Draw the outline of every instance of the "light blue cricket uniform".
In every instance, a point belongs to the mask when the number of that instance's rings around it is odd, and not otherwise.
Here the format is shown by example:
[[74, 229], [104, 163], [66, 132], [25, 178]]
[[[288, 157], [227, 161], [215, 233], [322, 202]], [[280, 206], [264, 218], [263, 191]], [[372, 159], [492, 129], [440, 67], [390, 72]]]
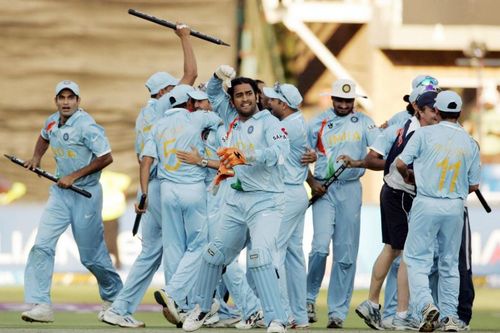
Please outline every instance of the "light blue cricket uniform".
[[[162, 261], [163, 246], [161, 237], [162, 231], [160, 195], [160, 182], [156, 177], [157, 160], [155, 159], [151, 168], [148, 190], [148, 203], [146, 213], [143, 214], [141, 221], [142, 241], [141, 239], [142, 249], [131, 268], [123, 288], [111, 306], [115, 312], [123, 316], [135, 313], [143, 297]], [[167, 97], [171, 94], [162, 95], [161, 102], [157, 99], [151, 98], [139, 114], [136, 120], [135, 133], [136, 131], [135, 150], [136, 154], [140, 155], [144, 146], [147, 137], [153, 126], [163, 114], [162, 109], [169, 106]], [[138, 197], [142, 194], [139, 190]]]
[[[327, 193], [313, 204], [313, 222], [314, 230], [311, 253], [309, 255], [309, 268], [307, 280], [307, 303], [315, 303], [325, 271], [326, 259], [329, 253], [329, 245], [333, 240], [333, 258], [328, 295], [328, 309], [329, 317], [344, 320], [347, 315], [352, 294], [358, 249], [359, 245], [360, 213], [362, 196], [360, 178], [366, 170], [358, 167], [344, 170], [336, 182], [329, 187]], [[327, 179], [334, 173], [335, 161], [339, 155], [348, 155], [356, 160], [363, 159], [367, 152], [367, 147], [371, 145], [380, 131], [375, 125], [371, 118], [361, 112], [354, 112], [344, 117], [337, 116], [332, 107], [312, 120], [309, 126], [310, 145], [318, 151], [318, 159], [315, 164], [314, 177], [319, 180], [323, 181]]]
[[281, 126], [286, 130], [290, 144], [290, 152], [285, 161], [285, 172], [284, 176], [285, 190], [285, 206], [278, 237], [280, 283], [282, 302], [289, 318], [293, 317], [297, 325], [308, 324], [307, 308], [306, 303], [307, 276], [303, 248], [303, 238], [305, 213], [308, 207], [308, 197], [304, 185], [308, 172], [308, 166], [301, 164], [300, 160], [309, 147], [308, 142], [308, 129], [301, 111], [298, 111], [281, 120]]
[[426, 304], [434, 303], [429, 287], [429, 276], [433, 261], [436, 239], [438, 244], [439, 270], [438, 305], [442, 318], [447, 316], [457, 318], [457, 311], [459, 288], [458, 260], [462, 234], [464, 205], [470, 185], [478, 185], [480, 178], [480, 165], [478, 145], [459, 124], [443, 121], [438, 124], [424, 127], [417, 130], [399, 157], [406, 165], [413, 163], [417, 191], [417, 195], [411, 208], [409, 230], [405, 246], [404, 258], [408, 268], [410, 296], [416, 305], [418, 313], [422, 311]]
[[407, 110], [403, 110], [399, 112], [398, 112], [391, 117], [387, 122], [388, 126], [394, 126], [403, 127], [406, 121], [412, 117], [412, 116]]
[[[234, 311], [226, 305], [222, 298], [224, 293], [220, 290], [227, 288], [235, 304], [243, 318], [247, 318], [252, 314], [261, 309], [260, 302], [248, 284], [245, 273], [238, 262], [236, 257], [226, 268], [226, 272], [221, 276], [225, 287], [219, 286], [219, 291], [221, 307], [219, 314], [220, 318], [227, 317], [234, 317]], [[213, 240], [216, 234], [216, 230], [220, 227], [227, 193], [231, 190], [229, 181], [223, 181], [220, 185], [216, 195], [213, 195], [209, 192], [207, 196], [208, 221], [208, 241]], [[206, 139], [205, 156], [209, 159], [219, 159], [215, 150], [223, 145], [223, 140], [226, 135], [226, 131], [224, 126], [220, 125], [216, 131], [210, 131]], [[206, 181], [207, 185], [207, 190], [211, 189], [211, 184], [216, 174], [216, 170], [208, 168]]]
[[200, 111], [192, 113], [182, 108], [173, 108], [166, 111], [162, 117], [155, 124], [146, 140], [141, 156], [149, 156], [158, 160], [157, 175], [160, 181], [162, 228], [162, 239], [164, 252], [163, 263], [165, 271], [166, 291], [175, 301], [182, 310], [189, 310], [190, 304], [186, 304], [186, 298], [193, 288], [195, 279], [191, 278], [197, 274], [202, 251], [207, 242], [207, 214], [205, 180], [206, 170], [196, 165], [181, 163], [177, 158], [176, 154], [177, 150], [190, 151], [192, 146], [196, 147], [201, 154], [204, 148], [201, 134], [204, 129], [217, 127], [221, 121], [217, 115], [211, 112]]
[[[244, 122], [237, 120], [231, 127], [231, 132], [226, 139], [227, 146], [239, 148], [246, 157], [247, 165], [234, 166], [235, 176], [224, 181], [239, 182], [241, 190], [231, 189], [225, 204], [223, 221], [214, 239], [205, 249], [196, 290], [199, 297], [199, 303], [202, 311], [208, 312], [212, 301], [212, 296], [224, 265], [232, 262], [247, 242], [246, 232], [250, 232], [251, 246], [247, 253], [247, 263], [255, 284], [263, 307], [265, 321], [267, 325], [273, 320], [286, 324], [287, 317], [280, 301], [279, 286], [276, 272], [277, 254], [276, 241], [283, 212], [284, 202], [283, 166], [289, 147], [286, 135], [281, 129], [279, 121], [266, 110], [257, 113]], [[236, 109], [230, 105], [230, 97], [222, 90], [222, 81], [213, 76], [208, 83], [207, 93], [213, 108], [221, 117], [228, 127], [238, 115]]]
[[[122, 283], [112, 264], [103, 236], [102, 213], [102, 189], [99, 183], [100, 171], [78, 179], [74, 184], [93, 194], [91, 198], [85, 198], [75, 192], [61, 188], [56, 185], [51, 186], [49, 200], [40, 221], [34, 245], [30, 251], [25, 271], [25, 303], [51, 304], [50, 291], [52, 279], [56, 244], [61, 234], [70, 226], [79, 251], [81, 263], [96, 277], [98, 283], [100, 296], [104, 300], [113, 301], [122, 287]], [[57, 167], [56, 176], [59, 178], [70, 174], [88, 165], [95, 159], [111, 152], [109, 142], [102, 127], [98, 125], [90, 115], [82, 109], [78, 109], [66, 122], [62, 127], [58, 126], [60, 120], [59, 112], [52, 114], [46, 121], [41, 133], [42, 138], [48, 141], [55, 156]]]

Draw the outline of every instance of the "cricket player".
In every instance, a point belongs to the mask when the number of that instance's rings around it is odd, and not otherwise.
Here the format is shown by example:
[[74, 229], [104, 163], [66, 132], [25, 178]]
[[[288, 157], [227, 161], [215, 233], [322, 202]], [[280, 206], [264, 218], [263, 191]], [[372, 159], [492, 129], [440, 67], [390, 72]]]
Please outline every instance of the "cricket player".
[[[297, 88], [290, 84], [281, 84], [277, 82], [273, 88], [264, 87], [263, 92], [271, 109], [273, 115], [281, 121], [281, 125], [286, 130], [290, 144], [290, 152], [285, 161], [285, 207], [278, 237], [280, 284], [282, 301], [288, 316], [288, 324], [293, 328], [305, 329], [309, 327], [306, 303], [306, 269], [302, 242], [303, 238], [305, 213], [308, 207], [308, 199], [304, 183], [307, 177], [308, 165], [316, 160], [316, 153], [308, 146], [308, 129], [299, 107], [303, 99]], [[312, 158], [307, 161], [308, 155], [304, 156], [307, 152], [312, 154]]]
[[[416, 305], [416, 310], [422, 314], [420, 331], [433, 331], [441, 313], [443, 320], [443, 331], [458, 331], [459, 320], [457, 314], [459, 287], [458, 259], [463, 225], [464, 203], [468, 194], [478, 188], [480, 173], [479, 149], [477, 144], [458, 123], [462, 104], [460, 96], [452, 91], [442, 91], [437, 96], [434, 106], [438, 111], [442, 120], [438, 124], [418, 129], [397, 160], [397, 167], [404, 179], [411, 184], [413, 176], [407, 165], [413, 163], [414, 177], [417, 193], [411, 208], [409, 230], [405, 246], [404, 259], [407, 264], [411, 299]], [[435, 305], [430, 292], [428, 275], [433, 264], [434, 246], [436, 240], [438, 245], [438, 269], [440, 277], [438, 292], [439, 297], [438, 304], [439, 308]]]
[[[222, 273], [223, 266], [233, 261], [247, 241], [247, 231], [250, 235], [251, 245], [247, 253], [247, 262], [261, 301], [268, 332], [284, 332], [287, 318], [280, 301], [278, 278], [276, 272], [277, 254], [276, 241], [283, 212], [284, 201], [283, 168], [285, 157], [289, 151], [287, 136], [277, 119], [266, 110], [258, 112], [257, 99], [258, 87], [254, 80], [243, 77], [235, 78], [235, 70], [226, 64], [218, 67], [208, 84], [207, 94], [214, 110], [220, 115], [227, 127], [226, 140], [227, 147], [217, 151], [222, 163], [215, 181], [231, 181], [231, 189], [225, 204], [222, 223], [214, 238], [204, 250], [196, 288], [199, 299], [194, 309], [188, 316], [183, 325], [184, 331], [194, 331], [200, 328], [210, 313], [210, 306], [213, 293]], [[223, 80], [228, 89], [227, 94], [223, 91]]]
[[[157, 236], [162, 234], [160, 195], [160, 181], [156, 176], [158, 163], [154, 162], [151, 167], [149, 179], [149, 195], [148, 208], [142, 219], [142, 250], [131, 268], [123, 288], [112, 305], [104, 314], [103, 321], [109, 324], [132, 328], [145, 327], [144, 323], [131, 316], [136, 310], [161, 263], [163, 251], [162, 238]], [[162, 117], [165, 110], [171, 108], [170, 93], [177, 84], [185, 84], [192, 85], [197, 77], [197, 66], [190, 40], [190, 28], [183, 24], [177, 24], [176, 33], [181, 41], [185, 64], [183, 77], [179, 80], [166, 72], [157, 72], [150, 76], [145, 84], [150, 96], [148, 103], [141, 111], [137, 118], [135, 128], [136, 134], [135, 151], [140, 164], [140, 156], [146, 140], [154, 124]], [[138, 198], [143, 193], [138, 192]], [[164, 315], [165, 311], [166, 305], [164, 305]]]
[[[217, 328], [232, 327], [247, 329], [255, 327], [258, 321], [263, 319], [263, 313], [261, 309], [260, 302], [248, 284], [245, 273], [236, 259], [225, 267], [225, 272], [222, 276], [222, 282], [218, 288], [218, 294], [221, 307], [219, 311], [205, 321], [204, 326]], [[181, 162], [191, 164], [199, 165], [207, 168], [207, 175], [205, 182], [209, 192], [207, 196], [208, 224], [208, 236], [209, 242], [213, 239], [221, 222], [226, 195], [230, 187], [228, 182], [221, 183], [215, 195], [211, 191], [220, 163], [217, 153], [217, 149], [223, 146], [226, 133], [225, 127], [221, 124], [216, 130], [205, 131], [203, 135], [205, 147], [203, 157], [195, 148], [190, 151], [177, 151], [177, 156]], [[208, 95], [202, 91], [196, 90], [188, 93], [190, 100], [196, 111], [212, 110]], [[223, 289], [228, 291], [240, 314], [236, 314], [225, 302]]]
[[315, 303], [325, 271], [326, 259], [329, 253], [330, 242], [333, 242], [333, 261], [328, 292], [328, 328], [342, 328], [349, 309], [354, 279], [359, 242], [361, 199], [361, 184], [359, 179], [364, 173], [364, 169], [346, 169], [334, 183], [326, 190], [322, 184], [335, 173], [335, 166], [339, 156], [348, 154], [354, 159], [361, 159], [366, 155], [368, 146], [372, 145], [379, 131], [369, 116], [353, 110], [355, 98], [360, 96], [355, 93], [356, 86], [353, 81], [342, 79], [334, 82], [331, 94], [333, 107], [313, 119], [309, 126], [311, 147], [316, 147], [318, 159], [315, 165], [314, 177], [310, 173], [307, 180], [314, 194], [323, 196], [313, 205], [313, 221], [314, 231], [311, 251], [309, 257], [309, 267], [307, 279], [307, 293], [308, 313], [310, 322], [316, 322]]
[[[419, 96], [413, 106], [416, 114], [406, 122], [403, 127], [396, 125], [389, 126], [378, 136], [364, 160], [354, 161], [348, 156], [341, 156], [348, 167], [360, 168], [364, 167], [373, 170], [384, 170], [384, 184], [380, 192], [381, 210], [382, 238], [384, 246], [373, 266], [368, 300], [364, 301], [356, 308], [356, 312], [370, 328], [380, 330], [384, 329], [381, 319], [379, 299], [383, 282], [393, 263], [402, 253], [408, 230], [408, 216], [415, 194], [415, 185], [406, 184], [396, 168], [395, 160], [402, 151], [417, 129], [421, 127], [436, 124], [439, 120], [438, 115], [433, 106], [437, 92], [433, 86], [433, 91], [425, 91]], [[408, 315], [408, 287], [406, 269], [405, 265], [401, 262], [397, 286], [398, 291], [397, 310], [391, 325], [397, 330], [415, 330], [419, 328], [419, 323], [413, 317]]]
[[[103, 238], [102, 212], [102, 189], [99, 181], [101, 170], [113, 161], [109, 142], [102, 127], [97, 124], [91, 116], [80, 107], [80, 88], [74, 81], [65, 80], [58, 83], [55, 90], [55, 101], [58, 111], [48, 117], [37, 141], [33, 157], [24, 164], [26, 168], [33, 169], [40, 166], [41, 159], [50, 146], [55, 156], [57, 167], [56, 175], [59, 179], [56, 185], [51, 186], [49, 199], [39, 225], [35, 243], [30, 251], [25, 271], [25, 302], [34, 306], [21, 314], [21, 319], [31, 322], [50, 322], [54, 320], [50, 297], [50, 291], [52, 279], [56, 244], [62, 233], [70, 226], [79, 251], [81, 263], [97, 278], [100, 296], [103, 301], [103, 309], [108, 307], [115, 298], [122, 287], [122, 281], [113, 266]], [[92, 198], [84, 198], [80, 194], [66, 190], [72, 185], [76, 185], [91, 193]], [[102, 310], [97, 317], [102, 320]]]
[[204, 150], [201, 134], [205, 129], [218, 127], [222, 120], [217, 115], [211, 112], [189, 112], [185, 107], [189, 98], [187, 93], [195, 89], [191, 86], [182, 84], [176, 86], [170, 93], [170, 100], [173, 108], [166, 111], [162, 118], [156, 123], [147, 139], [141, 155], [140, 180], [142, 193], [148, 193], [149, 173], [154, 160], [158, 161], [157, 176], [160, 180], [162, 228], [162, 239], [164, 251], [164, 269], [167, 283], [163, 289], [154, 292], [154, 296], [158, 303], [166, 305], [167, 310], [164, 314], [171, 323], [176, 324], [180, 322], [179, 312], [189, 310], [192, 297], [186, 298], [192, 292], [200, 261], [200, 257], [207, 242], [207, 225], [205, 180], [206, 172], [205, 168], [180, 162], [175, 153], [179, 150], [186, 150], [194, 147], [200, 151]]

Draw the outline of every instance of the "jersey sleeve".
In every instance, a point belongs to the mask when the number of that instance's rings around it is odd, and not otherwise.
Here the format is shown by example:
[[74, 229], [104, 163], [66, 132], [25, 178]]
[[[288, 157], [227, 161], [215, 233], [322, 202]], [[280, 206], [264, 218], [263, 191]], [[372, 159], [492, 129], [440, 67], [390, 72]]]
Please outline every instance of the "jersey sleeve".
[[275, 118], [267, 122], [266, 121], [265, 135], [265, 139], [268, 146], [263, 149], [256, 149], [254, 155], [247, 158], [249, 164], [263, 164], [267, 166], [279, 165], [283, 165], [290, 150], [289, 142], [287, 136], [286, 130], [280, 126], [279, 121]]
[[408, 142], [403, 151], [399, 156], [399, 159], [407, 165], [411, 164], [420, 154], [422, 145], [423, 138], [422, 129], [417, 129], [412, 137]]
[[373, 143], [369, 148], [380, 155], [386, 157], [390, 150], [393, 144], [397, 137], [398, 126], [390, 126], [379, 133]]
[[141, 160], [144, 156], [148, 156], [157, 159], [159, 159], [158, 153], [156, 145], [154, 141], [155, 133], [155, 128], [152, 129], [145, 137], [144, 147], [143, 148], [140, 154], [140, 156]]
[[92, 153], [98, 157], [99, 157], [111, 152], [111, 148], [108, 139], [105, 134], [104, 128], [99, 125], [95, 123], [92, 123], [84, 127], [83, 139], [84, 145], [89, 148]]
[[222, 84], [222, 80], [213, 75], [208, 82], [207, 87], [207, 92], [208, 98], [212, 106], [213, 111], [218, 114], [221, 119], [223, 120], [225, 125], [228, 126], [238, 115], [236, 111], [232, 106], [230, 102], [230, 98], [224, 91]]
[[375, 124], [372, 119], [366, 116], [364, 121], [365, 127], [365, 137], [364, 135], [365, 141], [365, 145], [368, 147], [372, 145], [375, 141], [375, 140], [381, 132], [380, 130]]
[[468, 178], [469, 186], [474, 185], [478, 185], [480, 182], [480, 156], [478, 144], [474, 141], [472, 143], [473, 148], [473, 152], [471, 157], [472, 161], [471, 166], [468, 172]]

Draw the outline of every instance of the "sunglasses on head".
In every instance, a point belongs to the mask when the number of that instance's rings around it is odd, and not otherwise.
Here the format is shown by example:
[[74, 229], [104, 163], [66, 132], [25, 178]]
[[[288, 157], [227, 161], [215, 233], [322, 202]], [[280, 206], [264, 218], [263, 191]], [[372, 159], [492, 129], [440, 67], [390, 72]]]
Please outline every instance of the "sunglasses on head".
[[430, 76], [426, 76], [423, 80], [418, 83], [416, 87], [425, 86], [431, 85], [436, 86], [438, 85], [438, 80]]
[[281, 83], [280, 85], [279, 81], [276, 81], [273, 87], [274, 91], [282, 96], [284, 96], [283, 97], [288, 105], [292, 105], [292, 104], [288, 99], [284, 93], [281, 88]]

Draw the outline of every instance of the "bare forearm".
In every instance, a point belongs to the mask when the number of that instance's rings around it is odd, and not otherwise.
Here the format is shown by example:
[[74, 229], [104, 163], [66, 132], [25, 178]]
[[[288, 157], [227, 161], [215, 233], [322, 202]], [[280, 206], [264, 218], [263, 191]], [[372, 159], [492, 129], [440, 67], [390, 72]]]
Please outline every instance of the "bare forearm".
[[140, 181], [141, 191], [143, 194], [147, 194], [148, 192], [149, 179], [151, 166], [154, 160], [153, 158], [148, 156], [144, 156], [140, 164]]
[[34, 151], [33, 155], [33, 159], [37, 159], [39, 162], [47, 150], [49, 146], [49, 141], [46, 140], [40, 135], [37, 140]]
[[180, 81], [181, 84], [193, 85], [198, 75], [197, 68], [197, 64], [194, 52], [191, 43], [189, 35], [181, 37], [181, 41], [184, 57], [184, 74]]
[[409, 173], [408, 174], [408, 169], [407, 165], [398, 158], [396, 161], [396, 165], [397, 169], [404, 179], [406, 179], [407, 178]]

